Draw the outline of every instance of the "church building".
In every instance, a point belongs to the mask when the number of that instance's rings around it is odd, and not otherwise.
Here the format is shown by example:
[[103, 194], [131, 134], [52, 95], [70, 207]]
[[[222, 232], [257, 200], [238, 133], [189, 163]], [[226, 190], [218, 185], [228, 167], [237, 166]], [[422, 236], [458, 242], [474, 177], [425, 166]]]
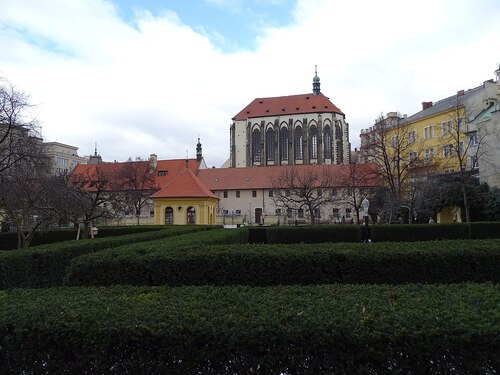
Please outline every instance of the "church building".
[[286, 165], [331, 164], [348, 164], [350, 160], [350, 148], [348, 124], [345, 120], [345, 114], [320, 91], [320, 80], [316, 72], [313, 81], [313, 92], [308, 94], [261, 98], [256, 98], [232, 118], [233, 122], [230, 129], [230, 167], [244, 167]]

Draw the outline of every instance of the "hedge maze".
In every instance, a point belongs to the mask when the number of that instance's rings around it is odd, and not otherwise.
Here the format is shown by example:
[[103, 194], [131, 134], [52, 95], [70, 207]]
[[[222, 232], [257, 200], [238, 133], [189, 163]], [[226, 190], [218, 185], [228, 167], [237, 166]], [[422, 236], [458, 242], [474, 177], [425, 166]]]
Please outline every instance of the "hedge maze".
[[[360, 243], [360, 228], [355, 226], [223, 229], [204, 227], [168, 228], [142, 233], [45, 245], [26, 250], [0, 251], [0, 373], [11, 374], [320, 374], [496, 374], [500, 372], [500, 246], [499, 231], [461, 226], [437, 229], [436, 223], [424, 239], [422, 226], [408, 236], [413, 242], [384, 242]], [[380, 239], [399, 228], [375, 228], [372, 233]]]

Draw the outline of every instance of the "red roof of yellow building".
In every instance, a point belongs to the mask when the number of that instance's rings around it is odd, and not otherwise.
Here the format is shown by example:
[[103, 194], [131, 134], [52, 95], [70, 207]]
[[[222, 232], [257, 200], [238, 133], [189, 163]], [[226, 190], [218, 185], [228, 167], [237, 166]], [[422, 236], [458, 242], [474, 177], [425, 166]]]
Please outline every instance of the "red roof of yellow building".
[[233, 120], [238, 121], [250, 118], [260, 117], [289, 115], [309, 113], [336, 113], [343, 114], [343, 112], [329, 100], [329, 98], [320, 93], [317, 95], [311, 94], [306, 94], [286, 96], [277, 97], [259, 98], [255, 99], [241, 111], [233, 117]]
[[152, 195], [152, 198], [213, 198], [218, 199], [195, 175], [190, 169], [185, 168], [184, 170], [180, 172], [177, 176], [159, 191]]

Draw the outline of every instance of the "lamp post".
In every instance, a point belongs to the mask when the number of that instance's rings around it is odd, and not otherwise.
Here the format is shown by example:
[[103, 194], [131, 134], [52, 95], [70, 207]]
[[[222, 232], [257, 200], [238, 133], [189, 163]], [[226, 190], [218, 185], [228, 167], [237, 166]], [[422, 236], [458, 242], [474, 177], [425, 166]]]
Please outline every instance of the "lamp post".
[[362, 207], [363, 207], [364, 215], [365, 229], [363, 239], [366, 242], [371, 242], [370, 238], [370, 234], [368, 225], [369, 219], [369, 207], [370, 203], [369, 200], [365, 197], [361, 203]]

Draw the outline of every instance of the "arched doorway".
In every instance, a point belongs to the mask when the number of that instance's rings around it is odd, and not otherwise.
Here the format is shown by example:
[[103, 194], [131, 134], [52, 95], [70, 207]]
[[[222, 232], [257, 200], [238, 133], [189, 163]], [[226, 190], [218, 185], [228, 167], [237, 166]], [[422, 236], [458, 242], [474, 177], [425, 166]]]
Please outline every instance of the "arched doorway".
[[194, 208], [195, 207], [189, 207], [187, 210], [187, 224], [196, 224], [196, 212]]
[[165, 224], [170, 225], [174, 224], [173, 223], [173, 208], [171, 207], [167, 207], [165, 210]]

